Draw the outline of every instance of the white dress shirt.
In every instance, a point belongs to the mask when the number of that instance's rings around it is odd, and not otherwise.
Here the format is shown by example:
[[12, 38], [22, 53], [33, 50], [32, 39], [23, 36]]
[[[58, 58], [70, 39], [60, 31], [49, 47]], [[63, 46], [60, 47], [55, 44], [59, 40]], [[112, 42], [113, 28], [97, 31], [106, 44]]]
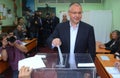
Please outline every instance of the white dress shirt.
[[75, 48], [76, 39], [78, 31], [78, 27], [79, 25], [78, 23], [74, 28], [70, 22], [70, 53], [69, 60], [70, 68], [76, 68], [76, 65], [74, 52]]

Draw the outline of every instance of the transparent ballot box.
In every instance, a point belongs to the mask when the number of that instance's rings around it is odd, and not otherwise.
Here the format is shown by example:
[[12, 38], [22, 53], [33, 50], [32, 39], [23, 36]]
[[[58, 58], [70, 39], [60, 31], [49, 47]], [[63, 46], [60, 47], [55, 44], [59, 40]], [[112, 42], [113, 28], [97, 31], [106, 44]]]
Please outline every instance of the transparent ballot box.
[[42, 68], [34, 69], [31, 76], [33, 76], [30, 78], [96, 78], [96, 69], [92, 59], [90, 55], [91, 54], [81, 53], [73, 54], [72, 59], [71, 56], [68, 54], [64, 54], [62, 55], [63, 59], [62, 65], [61, 63], [61, 59], [60, 59], [58, 54], [54, 53], [49, 53], [51, 54], [37, 54], [39, 55], [43, 55], [46, 57], [42, 58], [42, 59], [46, 67]]

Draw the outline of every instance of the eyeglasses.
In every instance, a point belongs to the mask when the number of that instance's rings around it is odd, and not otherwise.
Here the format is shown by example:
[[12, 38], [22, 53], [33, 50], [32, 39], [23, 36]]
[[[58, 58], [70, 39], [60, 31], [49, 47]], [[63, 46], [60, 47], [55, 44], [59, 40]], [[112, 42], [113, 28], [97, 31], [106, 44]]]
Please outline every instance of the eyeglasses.
[[75, 14], [82, 14], [82, 12], [73, 12], [69, 11], [70, 13]]

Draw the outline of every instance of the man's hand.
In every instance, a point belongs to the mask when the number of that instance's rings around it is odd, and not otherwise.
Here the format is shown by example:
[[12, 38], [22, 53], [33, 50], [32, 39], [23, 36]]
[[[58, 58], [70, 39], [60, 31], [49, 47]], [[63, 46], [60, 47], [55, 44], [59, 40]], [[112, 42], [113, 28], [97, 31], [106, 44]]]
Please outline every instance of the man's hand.
[[56, 47], [61, 45], [62, 43], [60, 39], [59, 38], [55, 38], [54, 40], [53, 38], [52, 45], [54, 45]]
[[102, 48], [106, 48], [104, 44], [100, 44], [99, 47]]

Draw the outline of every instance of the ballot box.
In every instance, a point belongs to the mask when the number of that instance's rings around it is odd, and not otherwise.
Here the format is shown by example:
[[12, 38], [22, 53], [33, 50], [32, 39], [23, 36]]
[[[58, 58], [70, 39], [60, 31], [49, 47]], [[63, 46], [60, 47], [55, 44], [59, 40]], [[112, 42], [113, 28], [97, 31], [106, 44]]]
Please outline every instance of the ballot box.
[[33, 69], [32, 73], [31, 78], [96, 78], [96, 69], [93, 61], [90, 55], [91, 54], [81, 53], [74, 54], [74, 56], [72, 56], [73, 57], [71, 61], [73, 62], [70, 62], [71, 57], [70, 55], [68, 54], [62, 54], [62, 59], [63, 57], [62, 64], [61, 63], [61, 59], [59, 55], [60, 54], [54, 53], [50, 53], [45, 54], [37, 54], [43, 56], [43, 58], [42, 59], [45, 65], [45, 67], [41, 68]]

